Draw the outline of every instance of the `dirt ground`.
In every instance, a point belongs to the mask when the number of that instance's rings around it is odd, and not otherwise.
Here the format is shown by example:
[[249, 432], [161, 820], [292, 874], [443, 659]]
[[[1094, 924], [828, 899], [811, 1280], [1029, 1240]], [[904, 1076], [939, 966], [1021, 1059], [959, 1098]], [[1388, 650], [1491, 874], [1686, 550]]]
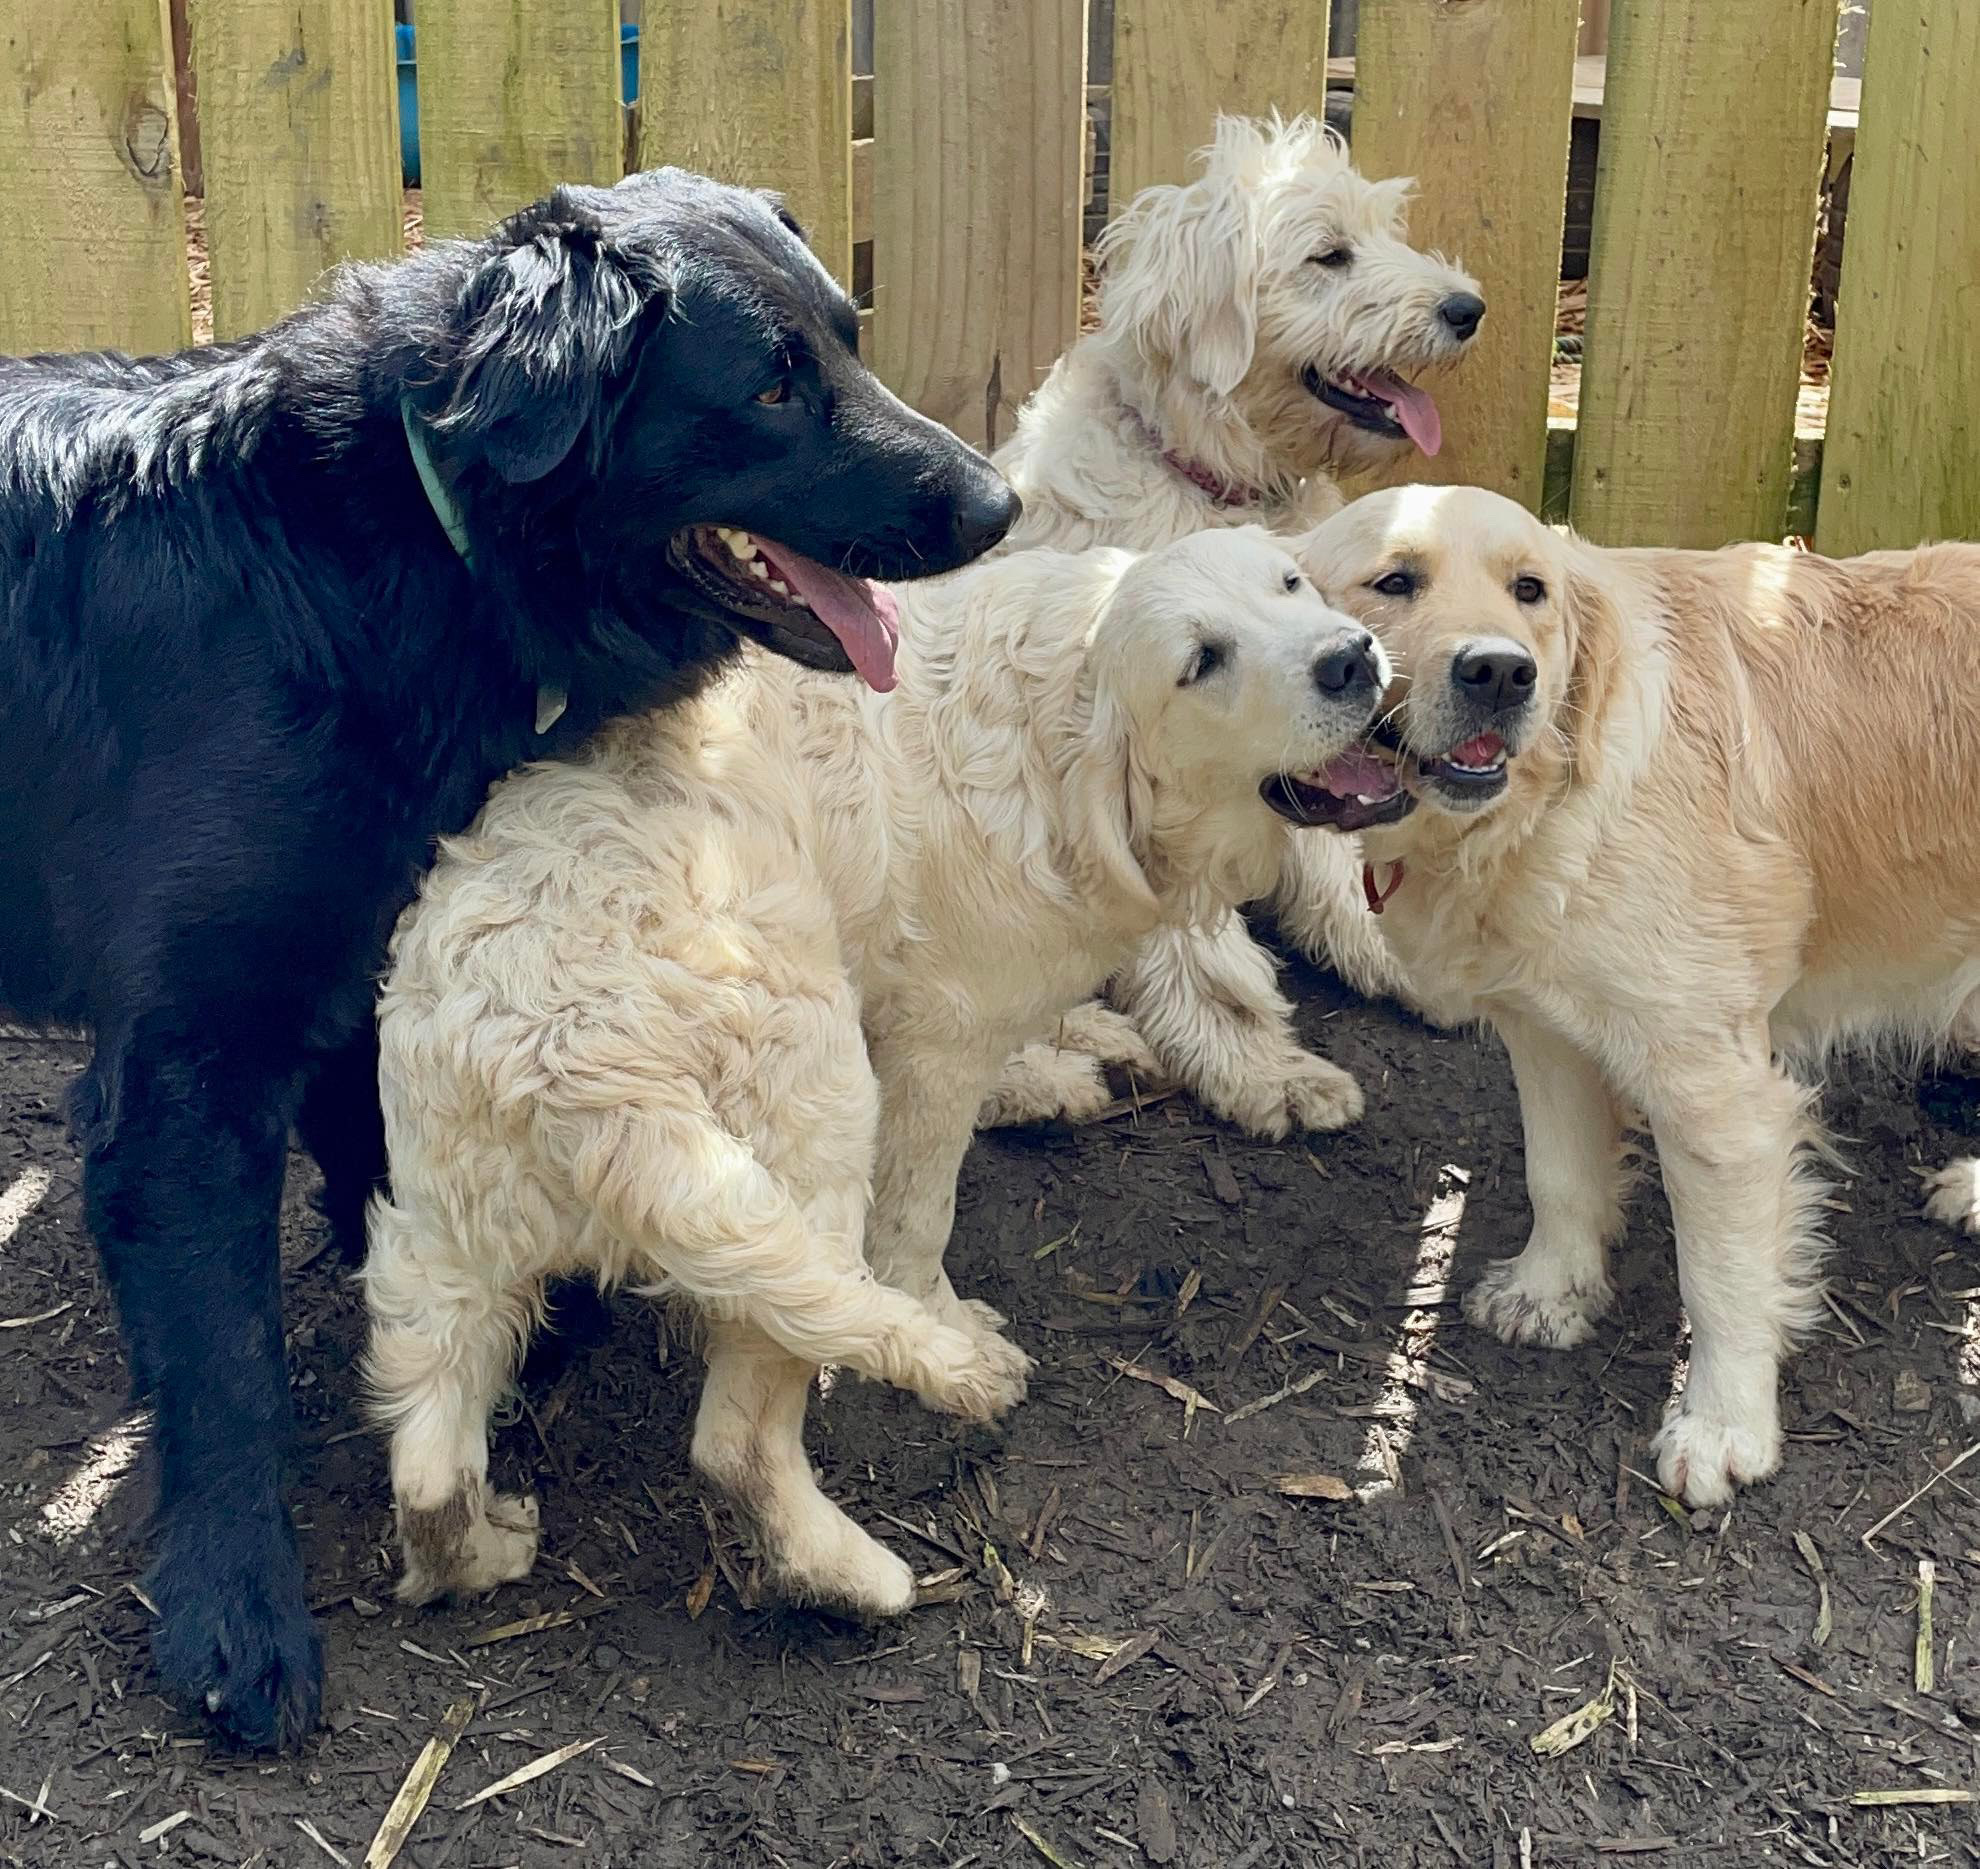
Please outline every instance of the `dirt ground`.
[[[546, 1551], [531, 1582], [474, 1607], [402, 1613], [391, 1603], [384, 1463], [356, 1410], [360, 1309], [294, 1185], [287, 1233], [290, 1342], [305, 1443], [295, 1493], [329, 1657], [328, 1726], [296, 1761], [222, 1759], [149, 1686], [140, 1577], [144, 1463], [117, 1484], [122, 1363], [86, 1240], [59, 1100], [81, 1052], [61, 1040], [0, 1038], [0, 1862], [46, 1866], [360, 1863], [410, 1766], [451, 1709], [467, 1725], [398, 1861], [409, 1869], [519, 1865], [1062, 1865], [1555, 1864], [1642, 1853], [1676, 1864], [1876, 1864], [1980, 1861], [1975, 1805], [1853, 1806], [1862, 1791], [1972, 1795], [1980, 1727], [1980, 1524], [1964, 1471], [1941, 1480], [1866, 1547], [1861, 1536], [1980, 1436], [1980, 1268], [1917, 1216], [1912, 1168], [1955, 1152], [1974, 1125], [1973, 1083], [1848, 1076], [1828, 1103], [1860, 1174], [1837, 1195], [1838, 1274], [1831, 1324], [1790, 1371], [1786, 1470], [1722, 1515], [1684, 1518], [1644, 1476], [1678, 1332], [1667, 1213], [1646, 1191], [1621, 1260], [1628, 1297], [1595, 1346], [1562, 1355], [1502, 1350], [1465, 1326], [1450, 1295], [1523, 1236], [1520, 1135], [1503, 1057], [1474, 1037], [1433, 1034], [1298, 971], [1307, 1036], [1364, 1077], [1372, 1113], [1352, 1132], [1275, 1147], [1246, 1145], [1173, 1097], [1086, 1131], [987, 1138], [968, 1161], [951, 1268], [1005, 1311], [1041, 1363], [1030, 1401], [999, 1434], [963, 1430], [896, 1394], [847, 1382], [814, 1411], [812, 1449], [830, 1491], [924, 1571], [929, 1602], [898, 1626], [864, 1630], [757, 1600], [750, 1546], [701, 1500], [684, 1459], [697, 1371], [638, 1300], [525, 1392], [497, 1439], [498, 1476], [541, 1497]], [[1918, 1561], [1936, 1565], [1932, 1691], [1914, 1682]], [[1576, 1748], [1539, 1758], [1533, 1736], [1593, 1701], [1613, 1710]], [[515, 1791], [469, 1801], [520, 1767], [585, 1745]]]

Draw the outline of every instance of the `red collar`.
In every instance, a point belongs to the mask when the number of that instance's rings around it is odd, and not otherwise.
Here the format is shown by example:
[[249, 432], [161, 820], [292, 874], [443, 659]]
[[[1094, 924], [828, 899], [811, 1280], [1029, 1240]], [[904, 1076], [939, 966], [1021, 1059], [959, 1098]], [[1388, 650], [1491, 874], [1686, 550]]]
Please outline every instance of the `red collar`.
[[1165, 464], [1203, 491], [1218, 504], [1245, 508], [1260, 503], [1265, 497], [1261, 490], [1225, 480], [1200, 463], [1189, 460], [1173, 450], [1165, 450], [1161, 457]]
[[1159, 432], [1137, 411], [1123, 401], [1122, 406], [1149, 444], [1158, 450], [1165, 465], [1198, 488], [1219, 504], [1234, 507], [1249, 507], [1262, 502], [1268, 497], [1264, 490], [1225, 479], [1204, 465], [1163, 446]]
[[1362, 880], [1365, 898], [1370, 912], [1378, 916], [1383, 913], [1385, 903], [1396, 894], [1404, 879], [1405, 867], [1402, 861], [1396, 861], [1390, 868], [1388, 880], [1384, 886], [1378, 888], [1373, 864], [1364, 863], [1362, 867]]

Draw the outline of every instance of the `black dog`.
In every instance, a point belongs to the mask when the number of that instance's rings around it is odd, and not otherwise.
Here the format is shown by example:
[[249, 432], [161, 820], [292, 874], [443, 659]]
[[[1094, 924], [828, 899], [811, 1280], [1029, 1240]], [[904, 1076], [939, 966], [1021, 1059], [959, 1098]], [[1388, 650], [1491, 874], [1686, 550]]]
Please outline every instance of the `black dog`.
[[522, 760], [568, 751], [609, 715], [687, 696], [748, 636], [806, 664], [891, 679], [891, 611], [862, 580], [941, 573], [988, 550], [1016, 517], [1016, 499], [981, 458], [895, 400], [857, 362], [855, 313], [771, 198], [663, 170], [605, 190], [561, 190], [490, 237], [340, 276], [323, 301], [240, 343], [149, 361], [107, 355], [0, 361], [0, 1005], [29, 1020], [87, 1026], [96, 1046], [76, 1099], [88, 1216], [120, 1306], [136, 1388], [155, 1398], [161, 1488], [155, 1569], [156, 1659], [166, 1683], [244, 1744], [292, 1743], [317, 1717], [322, 1666], [282, 1487], [289, 1426], [275, 1227], [291, 1126], [325, 1169], [330, 1219], [350, 1239], [384, 1170], [371, 1016], [385, 938], [438, 834], [465, 827], [494, 779]]

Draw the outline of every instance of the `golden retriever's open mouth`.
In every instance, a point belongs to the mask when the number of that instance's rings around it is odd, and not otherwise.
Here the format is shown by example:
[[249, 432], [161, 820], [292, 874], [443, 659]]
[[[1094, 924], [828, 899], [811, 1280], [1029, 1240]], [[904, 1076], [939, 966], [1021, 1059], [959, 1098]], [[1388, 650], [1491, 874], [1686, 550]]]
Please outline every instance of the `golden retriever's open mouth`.
[[1381, 368], [1325, 373], [1310, 363], [1302, 373], [1302, 382], [1311, 395], [1364, 430], [1389, 439], [1409, 439], [1425, 456], [1436, 456], [1441, 446], [1441, 416], [1430, 394], [1391, 371]]
[[1469, 806], [1489, 801], [1505, 789], [1508, 782], [1509, 750], [1500, 735], [1485, 731], [1435, 757], [1415, 755], [1418, 772], [1453, 801]]
[[1356, 746], [1338, 755], [1320, 770], [1303, 774], [1275, 774], [1259, 787], [1264, 801], [1286, 821], [1302, 827], [1322, 827], [1351, 832], [1397, 821], [1413, 809], [1416, 800], [1401, 786], [1395, 764], [1370, 747]]
[[670, 561], [703, 596], [723, 610], [739, 630], [801, 665], [834, 672], [856, 671], [875, 691], [886, 692], [896, 685], [895, 656], [899, 635], [897, 606], [891, 594], [871, 581], [834, 571], [784, 545], [732, 527], [694, 525], [675, 535], [669, 547]]

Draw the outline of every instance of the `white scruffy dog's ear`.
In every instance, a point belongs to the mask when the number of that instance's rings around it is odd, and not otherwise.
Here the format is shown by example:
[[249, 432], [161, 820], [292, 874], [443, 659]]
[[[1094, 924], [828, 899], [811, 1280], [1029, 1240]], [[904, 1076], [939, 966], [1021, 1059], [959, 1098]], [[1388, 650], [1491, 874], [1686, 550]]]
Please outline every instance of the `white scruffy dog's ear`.
[[1103, 266], [1102, 323], [1132, 342], [1144, 356], [1161, 356], [1217, 396], [1229, 396], [1249, 369], [1255, 348], [1258, 274], [1257, 193], [1249, 179], [1264, 150], [1263, 132], [1247, 119], [1220, 117], [1203, 176], [1184, 186], [1161, 185], [1143, 190], [1103, 234], [1099, 250]]

